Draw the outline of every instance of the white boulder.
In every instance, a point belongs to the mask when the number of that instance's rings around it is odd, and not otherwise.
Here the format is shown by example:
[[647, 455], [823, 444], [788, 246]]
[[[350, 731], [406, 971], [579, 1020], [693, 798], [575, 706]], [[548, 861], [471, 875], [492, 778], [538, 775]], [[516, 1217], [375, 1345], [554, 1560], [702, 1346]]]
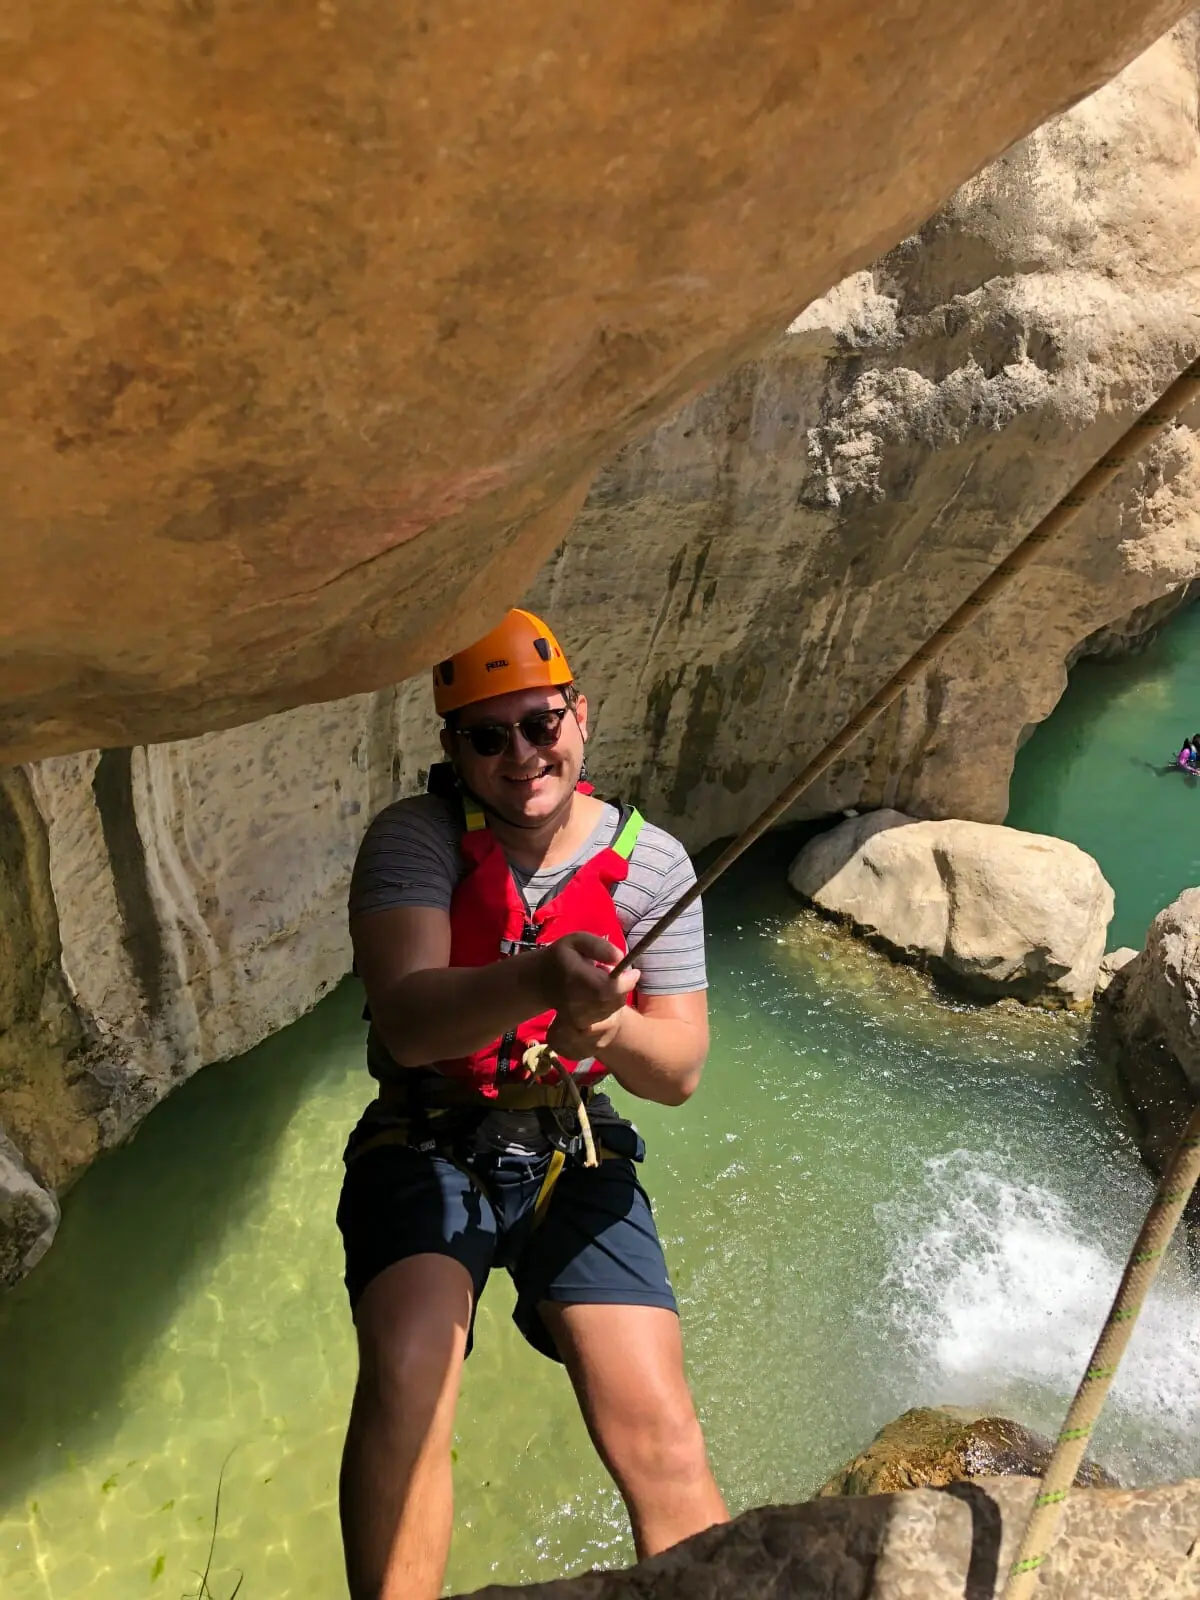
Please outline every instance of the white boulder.
[[846, 821], [809, 842], [794, 860], [788, 876], [793, 888], [828, 913], [848, 919], [857, 930], [984, 997], [1012, 996], [1028, 1002], [1079, 1007], [1089, 1004], [1095, 988], [1114, 902], [1112, 891], [1093, 858], [1067, 841], [999, 826], [958, 820], [916, 821], [896, 811], [880, 810]]

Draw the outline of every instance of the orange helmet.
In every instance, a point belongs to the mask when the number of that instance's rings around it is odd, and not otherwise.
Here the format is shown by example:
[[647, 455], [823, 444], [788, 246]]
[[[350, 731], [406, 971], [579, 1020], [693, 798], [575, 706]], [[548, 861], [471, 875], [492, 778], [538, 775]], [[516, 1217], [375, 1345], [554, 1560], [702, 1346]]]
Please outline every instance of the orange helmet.
[[522, 689], [563, 686], [572, 682], [572, 674], [560, 645], [544, 622], [526, 610], [511, 609], [491, 633], [436, 666], [433, 673], [434, 701], [437, 714], [444, 716], [474, 702]]

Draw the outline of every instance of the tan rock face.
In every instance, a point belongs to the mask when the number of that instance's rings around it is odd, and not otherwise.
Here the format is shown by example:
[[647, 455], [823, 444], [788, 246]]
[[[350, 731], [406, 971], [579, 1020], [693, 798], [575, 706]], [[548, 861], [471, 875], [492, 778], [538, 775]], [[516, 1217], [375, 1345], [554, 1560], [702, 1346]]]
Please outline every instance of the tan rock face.
[[12, 1286], [36, 1265], [54, 1240], [60, 1214], [56, 1196], [34, 1179], [14, 1145], [0, 1133], [0, 1290]]
[[[1144, 950], [1117, 971], [1104, 995], [1100, 1010], [1101, 1036], [1111, 1049], [1141, 1126], [1141, 1148], [1154, 1168], [1161, 1170], [1181, 1133], [1192, 1108], [1200, 1098], [1200, 888], [1190, 888], [1153, 919]], [[1190, 1210], [1193, 1229], [1200, 1220], [1200, 1202], [1194, 1200]]]
[[[899, 1495], [821, 1499], [804, 1505], [749, 1511], [727, 1526], [706, 1532], [626, 1571], [595, 1573], [549, 1583], [513, 1587], [491, 1586], [474, 1592], [474, 1600], [831, 1600], [985, 1600], [998, 1593], [1014, 1557], [1036, 1487], [1033, 1480], [994, 1478], [953, 1486], [948, 1493], [925, 1489]], [[1200, 1564], [1195, 1559], [1196, 1528], [1200, 1525], [1200, 1481], [1135, 1491], [1080, 1490], [1067, 1499], [1060, 1535], [1039, 1575], [1038, 1600], [1195, 1600], [1200, 1594]]]
[[4, 20], [4, 148], [13, 177], [0, 204], [5, 246], [0, 274], [0, 517], [0, 748], [8, 759], [201, 733], [293, 705], [390, 684], [476, 634], [522, 591], [567, 526], [590, 474], [615, 448], [759, 345], [812, 297], [911, 230], [967, 176], [1057, 108], [1096, 87], [1186, 11], [1187, 0], [1014, 0], [1000, 13], [942, 1], [856, 0], [811, 9], [707, 0], [621, 0], [592, 10], [521, 0], [498, 12], [477, 0], [235, 8], [194, 0], [113, 11], [72, 0], [20, 0]]
[[0, 1261], [7, 1260], [11, 1277], [17, 1263], [30, 1264], [29, 1203], [31, 1182], [53, 1183], [90, 1161], [97, 1148], [95, 1118], [104, 1111], [105, 1100], [79, 1090], [76, 1065], [86, 1041], [62, 965], [58, 917], [50, 875], [49, 841], [26, 773], [18, 769], [0, 771], [0, 1141], [7, 1130], [14, 1142], [4, 1163], [8, 1173], [0, 1186], [12, 1199], [12, 1207], [0, 1200]]
[[987, 998], [1009, 994], [1026, 1001], [1077, 1007], [1091, 1003], [1115, 898], [1094, 860], [1068, 841], [996, 826], [954, 820], [916, 822], [894, 811], [884, 810], [847, 821], [810, 841], [792, 863], [788, 880], [800, 894], [901, 954]]
[[1136, 958], [1139, 952], [1132, 947], [1123, 946], [1106, 953], [1100, 962], [1097, 979], [1097, 993], [1102, 992], [1107, 989], [1118, 972]]

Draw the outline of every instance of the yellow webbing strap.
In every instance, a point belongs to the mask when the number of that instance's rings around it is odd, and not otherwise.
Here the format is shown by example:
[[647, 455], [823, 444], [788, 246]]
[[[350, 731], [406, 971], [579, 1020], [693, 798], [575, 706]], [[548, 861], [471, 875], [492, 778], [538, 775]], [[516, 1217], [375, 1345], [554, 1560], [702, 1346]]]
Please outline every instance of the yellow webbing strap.
[[644, 819], [635, 807], [631, 812], [623, 827], [611, 847], [614, 852], [623, 859], [628, 860], [631, 855], [644, 824]]
[[487, 825], [485, 813], [472, 797], [464, 793], [462, 799], [466, 832], [473, 832], [483, 830]]
[[534, 1227], [538, 1226], [543, 1220], [555, 1186], [565, 1166], [565, 1154], [556, 1148], [553, 1152], [534, 1206]]

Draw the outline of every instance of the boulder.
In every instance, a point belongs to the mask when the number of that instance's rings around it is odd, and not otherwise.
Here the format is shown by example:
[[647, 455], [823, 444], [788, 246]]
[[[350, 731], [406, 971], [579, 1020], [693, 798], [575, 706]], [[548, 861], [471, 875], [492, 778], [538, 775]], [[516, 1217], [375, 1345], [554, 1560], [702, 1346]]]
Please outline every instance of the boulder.
[[856, 929], [984, 999], [1010, 995], [1027, 1002], [1082, 1007], [1092, 1000], [1114, 896], [1095, 861], [1069, 842], [997, 826], [963, 821], [916, 821], [895, 811], [883, 810], [845, 821], [809, 842], [794, 860], [788, 877], [793, 888], [826, 912], [848, 920]]
[[[1103, 996], [1099, 1012], [1099, 1039], [1115, 1062], [1139, 1123], [1141, 1149], [1154, 1170], [1161, 1171], [1200, 1095], [1200, 888], [1189, 888], [1153, 919], [1143, 951], [1119, 970]], [[1189, 1215], [1197, 1217], [1195, 1201]]]
[[[698, 1535], [628, 1570], [586, 1573], [570, 1579], [516, 1586], [491, 1585], [474, 1592], [473, 1600], [989, 1600], [1000, 1594], [1039, 1484], [1029, 1478], [992, 1478], [893, 1495], [823, 1498], [805, 1504], [749, 1510], [729, 1524]], [[1200, 1584], [1197, 1532], [1200, 1527], [1200, 1479], [1180, 1484], [1133, 1490], [1080, 1489], [1068, 1497], [1058, 1535], [1039, 1574], [1036, 1600], [1199, 1600]]]
[[[818, 1496], [880, 1494], [921, 1487], [940, 1488], [950, 1483], [994, 1476], [1041, 1476], [1049, 1461], [1054, 1445], [1042, 1435], [1008, 1418], [952, 1407], [914, 1408], [881, 1429], [867, 1449], [840, 1468], [818, 1491]], [[1085, 1460], [1075, 1478], [1078, 1487], [1118, 1487], [1116, 1478], [1094, 1462]]]
[[[113, 8], [81, 0], [45, 0], [13, 8], [0, 60], [10, 181], [0, 197], [3, 239], [0, 525], [0, 746], [4, 760], [177, 738], [395, 682], [475, 637], [518, 597], [566, 531], [595, 470], [608, 456], [784, 329], [799, 308], [919, 226], [956, 187], [1048, 116], [1096, 89], [1187, 11], [1188, 0], [1011, 0], [1001, 13], [965, 13], [961, 0], [853, 0], [807, 8], [717, 0], [619, 0], [585, 7], [532, 0], [469, 0], [232, 5], [192, 0]], [[969, 264], [967, 293], [994, 270], [986, 255]]]
[[1102, 993], [1108, 988], [1116, 974], [1137, 957], [1139, 953], [1134, 947], [1120, 947], [1105, 954], [1100, 963], [1097, 976], [1096, 993]]

